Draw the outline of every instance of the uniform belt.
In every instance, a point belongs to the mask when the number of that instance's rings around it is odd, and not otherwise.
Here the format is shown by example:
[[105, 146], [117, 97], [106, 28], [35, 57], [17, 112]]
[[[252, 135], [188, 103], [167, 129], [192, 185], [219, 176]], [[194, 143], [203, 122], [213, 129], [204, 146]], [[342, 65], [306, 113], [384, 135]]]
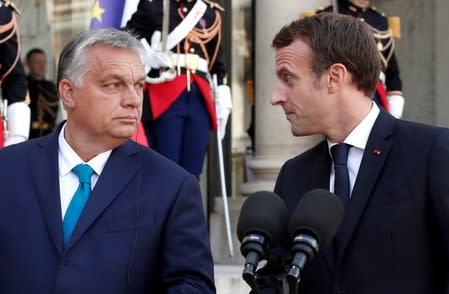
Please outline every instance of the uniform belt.
[[207, 73], [208, 71], [208, 61], [196, 54], [176, 54], [176, 53], [172, 55], [173, 65], [176, 67], [174, 68], [181, 67], [194, 71], [198, 70]]

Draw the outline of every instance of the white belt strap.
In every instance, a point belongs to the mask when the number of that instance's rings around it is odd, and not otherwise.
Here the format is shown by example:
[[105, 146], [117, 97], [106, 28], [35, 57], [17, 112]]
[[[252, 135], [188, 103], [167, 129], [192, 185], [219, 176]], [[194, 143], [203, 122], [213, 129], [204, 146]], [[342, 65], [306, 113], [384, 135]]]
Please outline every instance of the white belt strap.
[[193, 56], [196, 60], [195, 64], [193, 68], [189, 68], [193, 66], [189, 64], [188, 59], [188, 55], [184, 54], [173, 54], [172, 60], [175, 67], [179, 66], [180, 67], [187, 68], [193, 70], [198, 70], [207, 73], [208, 71], [208, 62], [204, 58], [197, 56], [199, 55]]

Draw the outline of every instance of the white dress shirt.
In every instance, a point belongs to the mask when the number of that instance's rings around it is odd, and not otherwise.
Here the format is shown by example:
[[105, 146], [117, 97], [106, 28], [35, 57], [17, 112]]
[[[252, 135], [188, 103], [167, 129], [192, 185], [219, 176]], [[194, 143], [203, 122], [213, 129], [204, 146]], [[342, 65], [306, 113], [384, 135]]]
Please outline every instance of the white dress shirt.
[[[60, 132], [58, 141], [59, 145], [58, 159], [59, 165], [59, 174], [60, 194], [62, 218], [64, 218], [67, 209], [71, 200], [79, 185], [79, 180], [76, 174], [72, 170], [76, 165], [85, 163], [66, 141], [64, 137], [65, 123]], [[99, 154], [86, 163], [94, 170], [91, 180], [91, 189], [93, 189], [112, 151], [112, 149]]]
[[[349, 150], [347, 165], [349, 174], [350, 188], [350, 194], [351, 196], [354, 185], [360, 166], [365, 148], [372, 128], [380, 112], [378, 106], [373, 101], [373, 106], [368, 114], [354, 129], [344, 140], [342, 143], [346, 143], [352, 146]], [[329, 189], [332, 192], [334, 192], [334, 183], [335, 177], [334, 166], [332, 162]], [[328, 139], [329, 154], [331, 147], [338, 143], [331, 143]]]

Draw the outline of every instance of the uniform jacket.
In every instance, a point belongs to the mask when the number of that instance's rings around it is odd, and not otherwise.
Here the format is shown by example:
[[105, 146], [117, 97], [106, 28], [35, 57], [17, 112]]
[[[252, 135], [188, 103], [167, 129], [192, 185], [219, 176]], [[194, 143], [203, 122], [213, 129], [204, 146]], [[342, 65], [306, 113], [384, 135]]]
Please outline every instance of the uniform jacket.
[[57, 93], [56, 86], [53, 82], [44, 79], [42, 80], [36, 80], [30, 75], [27, 76], [28, 87], [30, 98], [31, 119], [30, 134], [29, 138], [36, 138], [48, 134], [54, 129], [59, 103], [59, 98]]
[[63, 243], [60, 198], [58, 174], [58, 130], [49, 135], [5, 148], [0, 151], [0, 162], [9, 169], [0, 169], [1, 204], [0, 209], [0, 293], [26, 294], [31, 293], [91, 294], [106, 293], [215, 293], [213, 282], [213, 265], [197, 179], [170, 161], [130, 140], [113, 150], [92, 192], [69, 242], [64, 249]]
[[[367, 23], [378, 30], [385, 31], [389, 29], [387, 17], [382, 13], [378, 11], [375, 7], [371, 6], [365, 9], [356, 6], [347, 0], [338, 0], [338, 11], [343, 14], [350, 15], [355, 17], [364, 19]], [[387, 64], [385, 71], [385, 81], [386, 87], [388, 91], [402, 91], [402, 82], [400, 77], [400, 73], [398, 63], [394, 52], [392, 52], [392, 55]], [[325, 11], [326, 12], [332, 12], [334, 7], [330, 6], [326, 8], [317, 12]], [[382, 52], [385, 58], [390, 54], [390, 50], [386, 50]], [[381, 41], [384, 46], [389, 42], [389, 39], [386, 39]]]
[[[146, 38], [147, 42], [151, 45], [151, 37], [156, 30], [162, 31], [163, 11], [163, 0], [158, 0], [150, 1], [144, 0], [140, 0], [137, 11], [134, 13], [124, 29], [131, 30], [140, 38]], [[149, 89], [151, 114], [153, 119], [159, 117], [181, 94], [187, 87], [187, 81], [184, 70], [180, 72], [183, 75], [170, 82], [150, 85]], [[217, 35], [204, 44], [206, 50], [211, 60], [216, 49], [218, 50], [216, 60], [210, 64], [210, 69], [208, 73], [212, 75], [216, 73], [218, 84], [222, 84], [226, 73], [219, 41], [223, 38]], [[195, 81], [199, 87], [205, 102], [206, 108], [210, 114], [212, 130], [216, 128], [216, 120], [213, 99], [210, 93], [210, 87], [206, 72], [198, 72], [192, 74], [191, 82]], [[190, 11], [197, 1], [170, 1], [169, 32], [172, 32], [182, 21], [180, 13], [187, 15]], [[208, 29], [212, 27], [217, 19], [217, 9], [208, 6], [202, 17], [195, 27], [199, 29], [205, 28]], [[200, 45], [192, 42], [188, 53], [184, 51], [185, 39], [180, 42], [180, 54], [192, 53], [198, 55], [202, 58], [206, 59]], [[170, 51], [177, 52], [176, 46]], [[143, 120], [148, 120], [148, 117], [143, 117]]]
[[[449, 130], [396, 119], [382, 110], [371, 131], [350, 199], [346, 207], [343, 221], [336, 236], [337, 251], [336, 263], [328, 247], [324, 249], [305, 267], [299, 289], [300, 294], [334, 293], [359, 294], [424, 294], [428, 293], [447, 294], [449, 290], [449, 183], [447, 179], [449, 172]], [[328, 189], [331, 165], [327, 142], [324, 140], [313, 148], [286, 162], [281, 170], [274, 190], [287, 203], [289, 218], [300, 198], [311, 189], [320, 188]], [[272, 252], [271, 261], [260, 273], [259, 281], [266, 293], [274, 293], [274, 288], [284, 264], [288, 264], [288, 239], [286, 235], [283, 245]]]
[[[15, 34], [5, 42], [0, 43], [0, 79], [6, 74], [6, 71], [12, 67], [11, 71], [1, 82], [1, 87], [3, 99], [8, 99], [8, 104], [11, 104], [15, 102], [21, 102], [25, 100], [27, 85], [25, 74], [22, 64], [19, 58], [15, 66], [13, 66], [14, 61], [19, 53], [18, 51], [17, 36]], [[9, 23], [13, 16], [13, 11], [8, 7], [2, 6], [0, 9], [0, 26]], [[11, 32], [10, 30], [3, 32], [0, 31], [0, 40], [2, 40], [8, 36]]]

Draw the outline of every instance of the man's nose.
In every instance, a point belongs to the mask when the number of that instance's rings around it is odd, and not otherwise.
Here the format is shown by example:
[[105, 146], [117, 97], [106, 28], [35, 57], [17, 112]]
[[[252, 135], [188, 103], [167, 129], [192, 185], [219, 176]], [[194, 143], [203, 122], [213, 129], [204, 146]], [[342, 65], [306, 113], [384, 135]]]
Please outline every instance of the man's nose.
[[131, 105], [135, 107], [138, 107], [142, 102], [143, 95], [142, 90], [137, 88], [133, 85], [131, 85], [126, 88], [126, 93], [124, 93], [125, 100], [124, 98], [124, 100], [127, 105]]
[[282, 90], [282, 88], [279, 82], [276, 82], [276, 83], [272, 91], [271, 102], [272, 105], [277, 105], [282, 103], [285, 102], [285, 97], [286, 97]]

